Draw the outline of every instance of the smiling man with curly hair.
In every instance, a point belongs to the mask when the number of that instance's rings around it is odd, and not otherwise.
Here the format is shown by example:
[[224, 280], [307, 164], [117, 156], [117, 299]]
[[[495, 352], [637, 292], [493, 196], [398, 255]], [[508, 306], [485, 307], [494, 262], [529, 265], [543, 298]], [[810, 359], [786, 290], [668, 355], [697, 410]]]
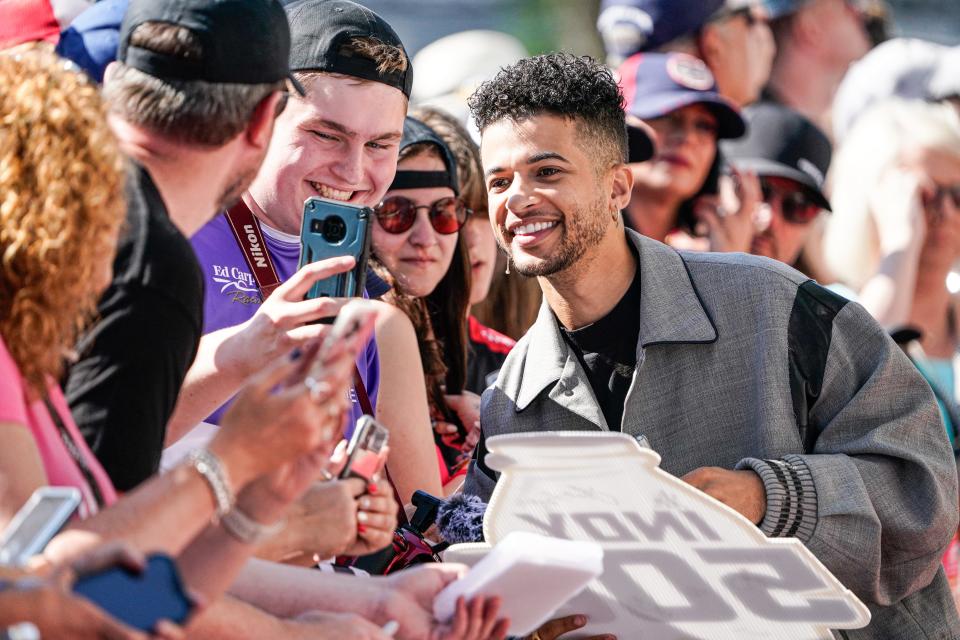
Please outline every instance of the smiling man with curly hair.
[[[845, 632], [849, 638], [956, 637], [960, 626], [939, 559], [958, 522], [956, 466], [930, 389], [869, 314], [779, 262], [749, 255], [679, 252], [625, 228], [620, 213], [630, 199], [632, 176], [626, 165], [626, 138], [621, 94], [609, 71], [592, 60], [551, 53], [518, 62], [481, 86], [469, 101], [482, 135], [481, 152], [490, 216], [498, 242], [521, 274], [537, 276], [546, 301], [535, 324], [506, 358], [495, 385], [485, 392], [481, 413], [482, 437], [464, 491], [488, 499], [498, 478], [485, 464], [485, 439], [500, 434], [554, 430], [616, 430], [646, 439], [662, 458], [661, 467], [740, 512], [770, 537], [798, 537], [843, 583], [869, 605], [874, 619], [867, 628]], [[541, 630], [540, 638], [557, 637], [556, 628]]]

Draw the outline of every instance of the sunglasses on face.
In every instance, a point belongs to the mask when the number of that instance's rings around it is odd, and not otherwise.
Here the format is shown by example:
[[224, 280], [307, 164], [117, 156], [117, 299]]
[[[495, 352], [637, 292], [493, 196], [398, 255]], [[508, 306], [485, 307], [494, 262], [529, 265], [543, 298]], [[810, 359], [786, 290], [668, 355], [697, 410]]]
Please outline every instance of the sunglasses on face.
[[448, 197], [437, 200], [429, 205], [418, 205], [412, 200], [403, 196], [390, 196], [374, 208], [374, 213], [381, 227], [389, 233], [394, 234], [404, 233], [413, 227], [419, 209], [427, 209], [431, 226], [438, 234], [447, 235], [456, 233], [462, 228], [471, 212], [467, 209], [459, 198]]
[[760, 184], [764, 201], [770, 204], [779, 199], [781, 213], [784, 219], [794, 224], [806, 224], [815, 219], [820, 213], [821, 207], [816, 203], [801, 189], [791, 188], [778, 184], [767, 178], [760, 178]]

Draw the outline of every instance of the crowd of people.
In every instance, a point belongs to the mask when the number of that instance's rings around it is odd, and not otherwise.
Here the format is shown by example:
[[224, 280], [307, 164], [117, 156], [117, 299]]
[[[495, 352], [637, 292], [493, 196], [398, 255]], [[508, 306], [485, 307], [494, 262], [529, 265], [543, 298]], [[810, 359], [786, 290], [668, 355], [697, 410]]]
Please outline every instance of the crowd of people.
[[[75, 487], [82, 499], [71, 522], [24, 567], [0, 567], [0, 630], [46, 638], [290, 638], [480, 640], [506, 637], [509, 626], [497, 597], [460, 599], [452, 621], [435, 620], [432, 599], [467, 568], [447, 562], [391, 563], [388, 575], [370, 575], [361, 559], [422, 543], [431, 559], [448, 542], [441, 527], [410, 543], [423, 492], [444, 500], [463, 493], [482, 509], [499, 478], [485, 462], [488, 437], [534, 431], [621, 431], [656, 449], [666, 470], [740, 512], [769, 537], [796, 537], [871, 610], [871, 623], [843, 638], [960, 638], [957, 454], [960, 413], [960, 80], [957, 49], [889, 37], [881, 0], [602, 0], [597, 24], [607, 61], [560, 52], [531, 56], [507, 34], [473, 31], [446, 37], [411, 59], [394, 29], [376, 13], [350, 0], [109, 0], [67, 3], [33, 0], [0, 8], [0, 531], [41, 486]], [[136, 630], [72, 591], [77, 578], [117, 565], [139, 571], [154, 552], [173, 557], [194, 608], [189, 619]], [[362, 302], [306, 295], [318, 281], [356, 269], [352, 256], [300, 264], [304, 202], [313, 196], [371, 209], [371, 236]], [[366, 413], [389, 429], [389, 457], [375, 478], [341, 477], [345, 442]], [[530, 640], [562, 639], [589, 622], [581, 614], [547, 622]], [[346, 307], [359, 320], [342, 336], [333, 321]]]

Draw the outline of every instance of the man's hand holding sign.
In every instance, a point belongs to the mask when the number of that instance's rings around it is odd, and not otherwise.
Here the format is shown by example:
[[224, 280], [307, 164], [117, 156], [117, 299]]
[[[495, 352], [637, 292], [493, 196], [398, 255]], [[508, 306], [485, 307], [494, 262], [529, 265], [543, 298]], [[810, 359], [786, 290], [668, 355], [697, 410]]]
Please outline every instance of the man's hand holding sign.
[[753, 470], [728, 470], [717, 467], [702, 467], [683, 475], [682, 480], [735, 510], [755, 524], [759, 524], [763, 519], [766, 509], [766, 493], [760, 477]]

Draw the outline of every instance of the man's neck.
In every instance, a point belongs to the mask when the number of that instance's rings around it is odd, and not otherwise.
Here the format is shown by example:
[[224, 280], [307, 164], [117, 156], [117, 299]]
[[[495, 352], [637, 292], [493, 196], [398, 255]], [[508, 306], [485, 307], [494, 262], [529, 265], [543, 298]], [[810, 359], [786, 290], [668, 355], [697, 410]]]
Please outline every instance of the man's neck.
[[830, 111], [835, 93], [847, 69], [837, 69], [825, 64], [810, 56], [796, 55], [781, 55], [777, 57], [771, 75], [769, 86], [775, 96], [787, 106], [797, 111], [812, 121], [830, 136]]
[[574, 265], [562, 272], [538, 279], [547, 302], [564, 327], [571, 330], [592, 324], [607, 315], [616, 305], [630, 287], [638, 267], [635, 257], [628, 244], [629, 240], [621, 226], [618, 231], [609, 233], [602, 243], [592, 248]]
[[265, 209], [261, 207], [254, 196], [248, 191], [242, 195], [242, 202], [247, 206], [250, 211], [261, 223], [270, 227], [275, 230], [285, 234], [294, 235], [299, 234], [299, 229], [292, 229], [284, 225], [282, 219], [274, 219]]
[[111, 115], [110, 124], [119, 140], [124, 153], [146, 168], [159, 192], [171, 221], [187, 237], [192, 236], [216, 213], [227, 170], [217, 162], [217, 151], [198, 150], [169, 141]]
[[680, 204], [677, 198], [661, 190], [655, 190], [645, 189], [641, 186], [635, 185], [631, 200], [626, 210], [631, 227], [643, 235], [664, 243], [666, 237], [676, 226], [677, 210]]

